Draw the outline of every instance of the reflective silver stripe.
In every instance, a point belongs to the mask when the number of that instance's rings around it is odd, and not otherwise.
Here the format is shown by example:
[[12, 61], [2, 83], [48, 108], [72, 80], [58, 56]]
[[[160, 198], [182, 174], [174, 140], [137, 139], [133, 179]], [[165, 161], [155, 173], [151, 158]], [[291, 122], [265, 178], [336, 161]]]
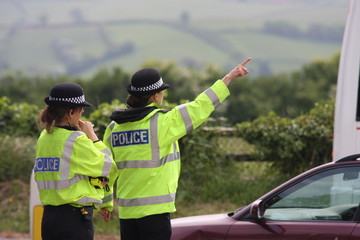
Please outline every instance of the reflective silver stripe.
[[109, 125], [110, 130], [113, 130], [114, 126], [115, 126], [115, 122], [113, 120]]
[[68, 180], [54, 181], [55, 180], [47, 181], [37, 181], [38, 188], [39, 190], [50, 189], [55, 189], [60, 190], [58, 189], [63, 189], [67, 188], [76, 183], [82, 180], [87, 178], [87, 176], [81, 175], [75, 175], [72, 179]]
[[[109, 146], [112, 146], [111, 133], [106, 140], [108, 142]], [[113, 120], [109, 125], [110, 130], [112, 131], [115, 125], [115, 123]]]
[[112, 162], [113, 161], [111, 157], [110, 157], [112, 154], [109, 148], [105, 148], [105, 149], [99, 151], [106, 155], [103, 157], [105, 158], [104, 161], [105, 159], [104, 165], [102, 171], [102, 175], [100, 176], [107, 176], [109, 173], [111, 168]]
[[108, 203], [109, 202], [113, 200], [113, 195], [111, 194], [107, 196], [102, 199], [102, 204]]
[[108, 148], [104, 149], [99, 151], [101, 152], [108, 156], [111, 156], [112, 153], [111, 152]]
[[186, 131], [189, 132], [193, 130], [193, 126], [192, 121], [191, 119], [188, 111], [185, 104], [181, 104], [183, 105], [179, 105], [178, 108], [181, 116], [185, 124]]
[[111, 139], [111, 133], [108, 138], [106, 140], [110, 146], [112, 146]]
[[111, 156], [105, 155], [104, 158], [105, 158], [104, 165], [102, 171], [102, 175], [100, 176], [107, 176], [109, 175], [112, 164], [112, 160], [113, 162], [112, 158], [109, 157]]
[[61, 160], [61, 170], [60, 180], [68, 180], [69, 176], [70, 166], [70, 158], [72, 153], [72, 149], [75, 142], [78, 136], [82, 135], [85, 133], [78, 131], [74, 131], [68, 138], [65, 143], [65, 144], [62, 157]]
[[175, 160], [180, 159], [180, 152], [177, 151], [177, 145], [175, 141], [173, 144], [174, 151], [173, 156], [174, 154], [174, 158]]
[[158, 113], [157, 113], [151, 118], [150, 127], [150, 134], [151, 140], [150, 138], [151, 143], [152, 159], [152, 161], [158, 162], [160, 159], [160, 152], [158, 140]]
[[167, 163], [172, 161], [179, 160], [180, 158], [180, 153], [178, 152], [173, 152], [175, 153], [171, 153], [165, 156], [159, 160], [133, 160], [117, 162], [116, 164], [118, 169], [131, 168], [155, 168], [163, 165]]
[[102, 202], [102, 200], [95, 199], [87, 197], [84, 197], [80, 199], [76, 201], [76, 202], [84, 205], [94, 203], [98, 205], [100, 205]]
[[127, 199], [117, 198], [118, 204], [120, 206], [125, 207], [140, 206], [144, 206], [149, 205], [166, 203], [175, 201], [175, 197], [176, 193], [170, 193], [172, 194], [163, 195], [159, 196], [147, 197], [131, 199]]
[[220, 100], [214, 91], [210, 88], [208, 88], [204, 93], [209, 97], [212, 102], [214, 106], [214, 108], [218, 107], [220, 104]]

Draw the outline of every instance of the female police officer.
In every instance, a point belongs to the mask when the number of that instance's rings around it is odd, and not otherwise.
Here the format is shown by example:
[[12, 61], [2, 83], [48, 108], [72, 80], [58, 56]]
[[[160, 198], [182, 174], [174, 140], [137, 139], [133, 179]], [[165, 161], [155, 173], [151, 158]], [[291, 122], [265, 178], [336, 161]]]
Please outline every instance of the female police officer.
[[128, 89], [129, 95], [126, 102], [129, 108], [116, 111], [112, 113], [111, 118], [113, 120], [107, 128], [104, 137], [104, 141], [111, 149], [118, 168], [117, 195], [120, 223], [121, 240], [152, 239], [170, 239], [171, 234], [170, 213], [175, 211], [175, 198], [180, 170], [180, 154], [177, 140], [204, 122], [214, 110], [229, 94], [228, 85], [233, 79], [246, 75], [248, 71], [245, 66], [250, 60], [249, 58], [232, 70], [221, 80], [216, 81], [211, 87], [201, 94], [193, 101], [176, 107], [169, 111], [162, 110], [158, 107], [162, 104], [165, 89], [169, 87], [162, 79], [159, 73], [154, 69], [148, 68], [140, 70], [133, 75]]
[[42, 239], [68, 240], [93, 239], [94, 233], [93, 229], [92, 216], [94, 208], [102, 208], [101, 213], [106, 221], [109, 217], [109, 212], [113, 209], [112, 192], [112, 186], [116, 177], [116, 167], [109, 150], [97, 137], [93, 129], [92, 123], [80, 120], [83, 112], [83, 107], [92, 106], [85, 100], [83, 89], [77, 83], [66, 82], [57, 84], [51, 89], [50, 96], [44, 99], [47, 106], [41, 113], [39, 117], [39, 124], [44, 128], [37, 142], [36, 149], [36, 161], [34, 166], [35, 178], [38, 186], [41, 202], [44, 207], [44, 212], [42, 222]]

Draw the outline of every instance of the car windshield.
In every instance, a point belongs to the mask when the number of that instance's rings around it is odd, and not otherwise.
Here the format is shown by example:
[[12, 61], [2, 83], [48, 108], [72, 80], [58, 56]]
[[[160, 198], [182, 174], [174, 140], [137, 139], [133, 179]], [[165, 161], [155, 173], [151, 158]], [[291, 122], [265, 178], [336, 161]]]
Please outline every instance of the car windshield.
[[266, 206], [265, 219], [278, 220], [316, 220], [321, 219], [332, 220], [351, 219], [360, 202], [360, 179], [359, 177], [360, 167], [351, 166], [332, 169], [314, 175], [288, 188], [284, 191], [278, 194], [267, 201]]

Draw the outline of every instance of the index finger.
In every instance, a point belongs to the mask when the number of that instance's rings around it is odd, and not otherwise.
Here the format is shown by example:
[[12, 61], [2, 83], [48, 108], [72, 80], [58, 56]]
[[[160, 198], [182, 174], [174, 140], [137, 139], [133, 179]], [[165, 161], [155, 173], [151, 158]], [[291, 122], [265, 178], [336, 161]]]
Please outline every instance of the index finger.
[[239, 65], [245, 66], [251, 59], [251, 57], [248, 58]]

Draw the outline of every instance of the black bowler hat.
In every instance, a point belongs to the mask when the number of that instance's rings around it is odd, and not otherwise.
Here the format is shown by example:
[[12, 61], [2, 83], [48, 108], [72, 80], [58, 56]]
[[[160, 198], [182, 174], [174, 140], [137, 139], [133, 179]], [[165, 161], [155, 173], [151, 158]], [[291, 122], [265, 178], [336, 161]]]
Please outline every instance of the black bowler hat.
[[82, 87], [78, 84], [70, 82], [65, 82], [57, 84], [51, 89], [50, 96], [46, 97], [44, 100], [47, 105], [56, 106], [78, 107], [81, 107], [92, 106], [91, 104], [86, 101]]
[[146, 68], [138, 71], [133, 75], [131, 79], [131, 83], [128, 87], [127, 89], [130, 94], [137, 96], [142, 96], [151, 95], [166, 89], [170, 87], [171, 86], [165, 83], [164, 83], [160, 74], [158, 71], [152, 68]]

